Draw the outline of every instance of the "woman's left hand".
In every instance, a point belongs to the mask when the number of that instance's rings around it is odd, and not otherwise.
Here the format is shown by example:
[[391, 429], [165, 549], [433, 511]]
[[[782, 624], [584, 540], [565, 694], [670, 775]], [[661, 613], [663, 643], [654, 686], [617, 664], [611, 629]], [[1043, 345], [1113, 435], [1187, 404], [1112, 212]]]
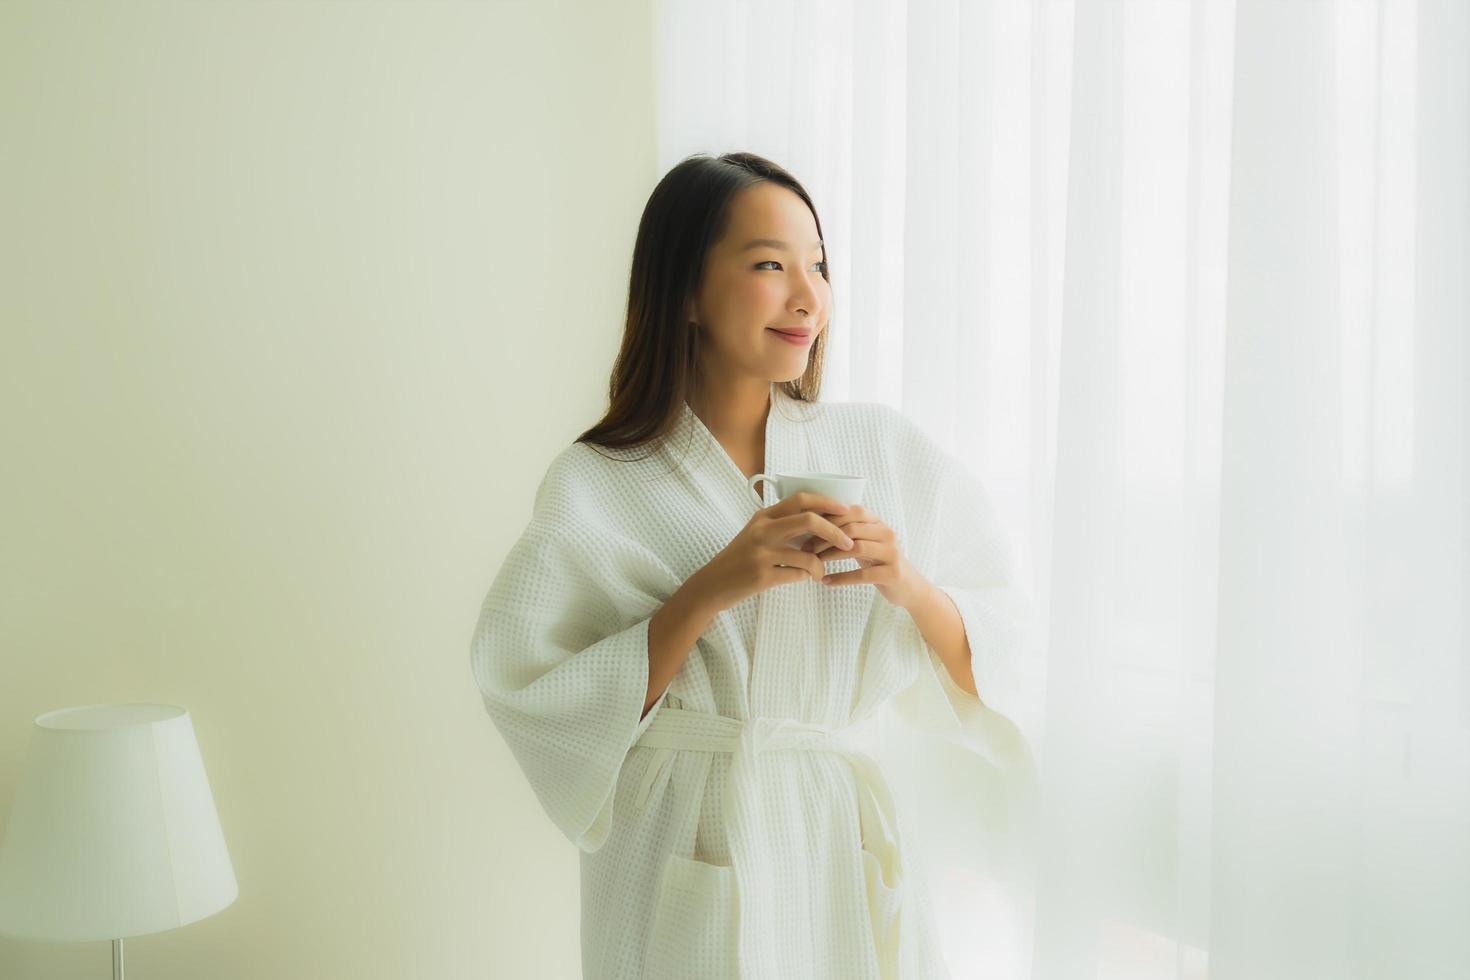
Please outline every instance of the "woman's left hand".
[[894, 530], [872, 513], [853, 503], [844, 514], [827, 516], [855, 542], [851, 549], [841, 549], [820, 538], [814, 538], [802, 545], [802, 550], [813, 551], [824, 561], [835, 561], [851, 558], [859, 563], [858, 569], [828, 575], [823, 581], [832, 586], [863, 583], [872, 584], [885, 599], [902, 608], [908, 608], [924, 594], [928, 583], [903, 555]]

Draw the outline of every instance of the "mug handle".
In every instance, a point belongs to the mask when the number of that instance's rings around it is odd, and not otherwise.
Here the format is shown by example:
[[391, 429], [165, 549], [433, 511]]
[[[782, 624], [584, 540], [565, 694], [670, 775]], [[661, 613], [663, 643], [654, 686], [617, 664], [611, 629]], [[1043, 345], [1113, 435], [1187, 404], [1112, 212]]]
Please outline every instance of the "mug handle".
[[[764, 498], [756, 489], [756, 484], [764, 480], [776, 488], [776, 494], [780, 497], [779, 479], [759, 472], [748, 480], [748, 484], [752, 490], [757, 493], [763, 504]], [[791, 546], [804, 550], [803, 545], [817, 537], [815, 534], [804, 532], [791, 540]]]

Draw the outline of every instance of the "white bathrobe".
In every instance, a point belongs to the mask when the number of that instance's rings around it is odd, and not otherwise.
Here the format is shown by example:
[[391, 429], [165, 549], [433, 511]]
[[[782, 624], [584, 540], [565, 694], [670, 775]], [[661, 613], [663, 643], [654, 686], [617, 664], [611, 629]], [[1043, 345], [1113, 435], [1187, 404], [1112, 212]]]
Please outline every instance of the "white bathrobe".
[[[654, 708], [639, 721], [648, 682], [647, 629], [651, 617], [685, 580], [722, 550], [758, 509], [778, 501], [764, 482], [764, 500], [687, 404], [670, 439], [659, 449], [610, 450], [572, 443], [553, 460], [538, 489], [531, 521], [510, 550], [484, 601], [472, 644], [472, 667], [488, 711], [555, 826], [581, 849], [583, 980], [869, 980], [929, 980], [947, 977], [914, 849], [902, 847], [901, 824], [881, 768], [867, 752], [879, 713], [888, 708], [919, 729], [954, 739], [1002, 767], [1032, 766], [1032, 748], [1009, 712], [1023, 676], [1017, 669], [1032, 605], [1013, 580], [1011, 552], [985, 491], [967, 469], [900, 413], [880, 403], [802, 403], [772, 384], [764, 472], [824, 471], [867, 476], [862, 505], [894, 529], [908, 561], [956, 603], [967, 633], [979, 698], [958, 688], [910, 616], [867, 584], [787, 583], [758, 593], [716, 615]], [[827, 562], [830, 574], [858, 568], [855, 558]]]

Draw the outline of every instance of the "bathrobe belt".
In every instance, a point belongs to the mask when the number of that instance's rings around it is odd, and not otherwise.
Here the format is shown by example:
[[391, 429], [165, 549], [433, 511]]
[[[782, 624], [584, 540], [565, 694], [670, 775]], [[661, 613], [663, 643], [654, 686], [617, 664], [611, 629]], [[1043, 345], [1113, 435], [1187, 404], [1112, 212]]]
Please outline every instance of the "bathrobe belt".
[[759, 717], [745, 720], [664, 705], [635, 744], [658, 751], [651, 760], [636, 791], [635, 804], [642, 811], [656, 783], [667, 781], [676, 751], [731, 752], [728, 786], [723, 796], [725, 827], [740, 894], [742, 961], [754, 976], [779, 976], [776, 963], [751, 963], [765, 944], [758, 943], [762, 921], [774, 883], [774, 871], [769, 864], [769, 840], [753, 838], [748, 815], [765, 813], [761, 800], [752, 797], [751, 763], [756, 755], [797, 751], [832, 752], [846, 759], [855, 774], [864, 846], [878, 859], [884, 880], [898, 887], [904, 883], [897, 816], [889, 786], [878, 763], [858, 748], [854, 737], [862, 722], [838, 729], [781, 718]]

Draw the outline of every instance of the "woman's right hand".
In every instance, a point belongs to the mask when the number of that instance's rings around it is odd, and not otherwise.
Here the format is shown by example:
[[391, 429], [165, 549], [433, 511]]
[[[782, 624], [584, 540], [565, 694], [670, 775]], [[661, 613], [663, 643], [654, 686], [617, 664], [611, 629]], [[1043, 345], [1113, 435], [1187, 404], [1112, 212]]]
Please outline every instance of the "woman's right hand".
[[819, 581], [825, 574], [824, 561], [813, 552], [791, 545], [795, 540], [809, 534], [824, 539], [840, 550], [852, 549], [854, 543], [842, 530], [822, 515], [846, 513], [847, 505], [833, 498], [802, 490], [755, 513], [745, 527], [707, 564], [695, 573], [698, 583], [696, 591], [700, 598], [716, 610], [726, 609], [748, 597], [777, 585], [808, 579]]

